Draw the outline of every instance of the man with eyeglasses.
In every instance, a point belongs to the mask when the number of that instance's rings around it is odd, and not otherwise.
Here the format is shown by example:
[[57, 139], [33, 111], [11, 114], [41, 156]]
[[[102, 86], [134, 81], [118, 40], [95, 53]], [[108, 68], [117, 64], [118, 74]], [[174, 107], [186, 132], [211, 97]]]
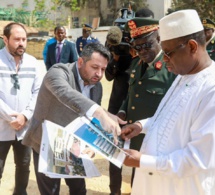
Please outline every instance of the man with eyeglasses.
[[178, 75], [159, 105], [153, 117], [137, 121], [133, 124], [125, 126], [122, 130], [122, 136], [127, 140], [141, 133], [146, 134], [143, 142], [140, 151], [132, 150], [125, 150], [131, 155], [126, 157], [124, 164], [132, 167], [136, 167], [134, 182], [131, 195], [143, 195], [147, 194], [154, 195], [162, 194], [167, 195], [189, 195], [193, 194], [197, 195], [215, 194], [215, 76], [215, 63], [207, 53], [205, 36], [203, 26], [197, 12], [189, 9], [175, 12], [162, 18], [159, 22], [161, 45], [164, 52], [163, 60], [165, 61], [169, 71]]
[[[118, 114], [121, 119], [126, 120], [130, 124], [138, 120], [143, 118], [147, 118], [152, 116], [156, 110], [161, 100], [171, 85], [176, 76], [168, 71], [163, 60], [163, 56], [160, 44], [158, 30], [158, 21], [154, 19], [148, 18], [135, 18], [127, 22], [128, 30], [130, 33], [132, 39], [131, 42], [131, 46], [137, 53], [140, 59], [141, 60], [137, 61], [131, 65], [130, 72], [129, 87], [128, 94], [126, 99], [123, 103]], [[131, 139], [130, 148], [132, 149], [139, 150], [143, 140], [144, 135], [142, 134], [138, 136]], [[133, 172], [134, 175], [134, 169]], [[133, 174], [132, 177], [133, 180]]]
[[21, 142], [28, 128], [29, 122], [32, 117], [34, 110], [38, 93], [42, 80], [39, 74], [39, 67], [35, 58], [25, 53], [27, 42], [27, 33], [24, 27], [18, 23], [10, 23], [3, 29], [5, 47], [0, 50], [0, 122], [0, 180], [2, 177], [3, 171], [7, 155], [11, 146], [13, 147], [14, 157], [14, 161], [16, 166], [15, 171], [15, 187], [13, 193], [15, 195], [27, 194], [26, 188], [28, 184], [30, 169], [31, 148], [23, 145]]

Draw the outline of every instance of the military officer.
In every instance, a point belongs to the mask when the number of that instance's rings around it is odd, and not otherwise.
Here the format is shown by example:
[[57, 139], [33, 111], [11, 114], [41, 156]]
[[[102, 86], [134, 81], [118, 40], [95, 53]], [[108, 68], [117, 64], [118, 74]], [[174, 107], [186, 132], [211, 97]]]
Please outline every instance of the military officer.
[[[142, 118], [147, 118], [153, 116], [161, 100], [171, 85], [174, 80], [176, 76], [168, 71], [163, 60], [163, 56], [161, 48], [159, 41], [160, 41], [158, 31], [158, 20], [151, 19], [147, 18], [134, 18], [129, 20], [126, 25], [128, 25], [131, 38], [131, 46], [137, 53], [139, 57], [132, 61], [130, 72], [129, 87], [128, 94], [126, 99], [123, 103], [118, 114], [119, 117], [127, 120], [129, 124], [134, 122]], [[130, 148], [138, 150], [140, 149], [143, 139], [143, 134], [141, 134], [131, 139]], [[132, 178], [133, 178], [134, 171], [133, 169]]]
[[2, 49], [5, 45], [3, 40], [3, 36], [0, 35], [0, 49]]
[[77, 37], [76, 45], [77, 51], [80, 57], [83, 48], [86, 44], [94, 42], [98, 42], [99, 44], [99, 40], [95, 37], [94, 37], [90, 34], [92, 34], [92, 26], [88, 25], [89, 24], [84, 24], [82, 27], [82, 37], [81, 35], [78, 39]]
[[207, 44], [206, 48], [209, 55], [212, 60], [215, 60], [215, 31], [214, 33], [215, 24], [212, 20], [208, 19], [203, 19], [202, 21], [202, 25], [203, 24], [206, 37], [206, 43], [207, 41], [206, 45]]

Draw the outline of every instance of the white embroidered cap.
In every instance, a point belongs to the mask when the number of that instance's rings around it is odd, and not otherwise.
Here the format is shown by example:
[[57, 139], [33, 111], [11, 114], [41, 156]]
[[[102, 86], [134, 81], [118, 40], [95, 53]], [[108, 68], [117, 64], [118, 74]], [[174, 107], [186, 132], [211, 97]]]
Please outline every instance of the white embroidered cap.
[[196, 10], [188, 9], [186, 10], [181, 10], [173, 13], [164, 17], [159, 21], [160, 39], [162, 41], [170, 40], [172, 39], [181, 37], [195, 33], [203, 30], [203, 26], [201, 21]]

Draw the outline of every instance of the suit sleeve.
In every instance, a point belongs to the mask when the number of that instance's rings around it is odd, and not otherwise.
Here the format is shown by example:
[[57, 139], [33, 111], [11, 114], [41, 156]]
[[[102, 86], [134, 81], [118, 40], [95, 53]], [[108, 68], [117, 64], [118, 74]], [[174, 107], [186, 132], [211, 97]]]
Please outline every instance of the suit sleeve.
[[70, 51], [71, 49], [70, 56], [70, 61], [68, 62], [72, 63], [78, 60], [78, 55], [75, 43], [71, 43], [70, 41]]
[[78, 91], [76, 90], [76, 86], [74, 77], [71, 72], [69, 71], [65, 65], [56, 65], [48, 71], [45, 77], [44, 78], [44, 83], [46, 87], [52, 94], [54, 96], [64, 105], [72, 110], [80, 116], [82, 116], [96, 103], [83, 95]]
[[51, 57], [54, 57], [52, 56], [51, 55], [50, 49], [51, 51], [50, 46], [50, 44], [47, 49], [46, 64], [45, 62], [47, 72], [50, 68], [51, 66]]

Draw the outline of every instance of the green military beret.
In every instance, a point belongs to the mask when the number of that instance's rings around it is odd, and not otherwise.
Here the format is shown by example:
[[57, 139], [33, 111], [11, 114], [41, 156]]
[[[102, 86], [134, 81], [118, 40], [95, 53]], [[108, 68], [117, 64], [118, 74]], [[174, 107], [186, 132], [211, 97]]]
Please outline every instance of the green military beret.
[[212, 20], [208, 19], [203, 19], [202, 22], [204, 28], [207, 29], [214, 29], [215, 28], [215, 24]]
[[146, 35], [151, 32], [153, 31], [157, 31], [158, 29], [158, 23], [159, 21], [154, 19], [148, 18], [143, 18], [137, 17], [128, 21], [125, 25], [125, 31], [126, 31], [130, 32], [131, 38], [133, 38], [146, 34]]

